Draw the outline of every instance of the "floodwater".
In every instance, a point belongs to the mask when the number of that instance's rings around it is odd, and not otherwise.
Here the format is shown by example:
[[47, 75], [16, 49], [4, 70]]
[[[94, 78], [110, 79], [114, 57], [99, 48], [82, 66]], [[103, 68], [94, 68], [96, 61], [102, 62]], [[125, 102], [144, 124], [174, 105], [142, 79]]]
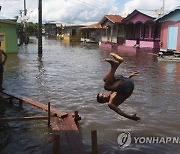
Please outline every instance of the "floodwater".
[[[159, 154], [180, 153], [180, 144], [174, 143], [143, 143], [142, 139], [140, 144], [133, 141], [128, 147], [120, 148], [117, 142], [117, 136], [123, 132], [129, 132], [132, 137], [180, 137], [180, 63], [168, 62], [158, 62], [157, 57], [149, 50], [128, 49], [123, 51], [110, 51], [94, 46], [85, 47], [80, 45], [68, 45], [62, 44], [59, 40], [47, 39], [43, 38], [43, 57], [38, 57], [36, 43], [20, 46], [18, 54], [9, 54], [7, 63], [5, 67], [4, 80], [4, 87], [9, 91], [46, 103], [51, 102], [53, 106], [62, 111], [67, 111], [71, 112], [78, 111], [82, 119], [79, 123], [80, 130], [85, 144], [87, 153], [91, 153], [91, 130], [97, 130], [98, 136], [98, 148], [99, 154], [120, 154], [118, 153], [132, 154], [136, 153]], [[0, 153], [5, 154], [13, 153], [18, 154], [34, 153], [41, 154], [49, 154], [53, 152], [52, 135], [49, 129], [46, 121], [32, 121], [30, 122], [13, 122], [0, 124]], [[134, 77], [135, 89], [131, 97], [126, 100], [120, 107], [125, 113], [132, 114], [137, 113], [141, 118], [140, 122], [133, 121], [120, 116], [108, 108], [107, 104], [98, 104], [96, 100], [96, 96], [99, 91], [103, 91], [103, 76], [110, 66], [103, 60], [108, 57], [110, 52], [117, 52], [124, 57], [125, 61], [120, 66], [117, 71], [117, 74], [122, 74], [127, 77], [133, 71], [139, 71], [141, 75]], [[21, 116], [42, 115], [44, 113], [25, 104], [22, 109], [18, 109], [16, 101], [14, 106], [8, 104], [5, 100], [1, 98], [1, 102], [0, 115], [2, 117]]]

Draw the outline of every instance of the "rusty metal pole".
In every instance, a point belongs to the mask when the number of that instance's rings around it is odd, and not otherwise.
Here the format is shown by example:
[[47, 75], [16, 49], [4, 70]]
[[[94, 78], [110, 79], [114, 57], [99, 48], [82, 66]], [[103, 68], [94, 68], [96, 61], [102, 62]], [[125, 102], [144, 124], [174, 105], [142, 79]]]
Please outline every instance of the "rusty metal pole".
[[91, 135], [92, 149], [92, 154], [97, 154], [98, 153], [97, 148], [97, 130], [93, 130], [91, 131]]
[[50, 102], [48, 102], [48, 127], [50, 127], [50, 114], [51, 116], [50, 107]]

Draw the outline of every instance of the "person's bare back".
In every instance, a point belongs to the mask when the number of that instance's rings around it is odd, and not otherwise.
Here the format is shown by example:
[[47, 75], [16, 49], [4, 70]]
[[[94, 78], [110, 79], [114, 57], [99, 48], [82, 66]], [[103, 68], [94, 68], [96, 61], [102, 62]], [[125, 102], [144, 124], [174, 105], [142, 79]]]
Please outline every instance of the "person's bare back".
[[128, 115], [118, 108], [119, 105], [123, 103], [126, 99], [130, 97], [133, 92], [134, 88], [134, 82], [130, 79], [133, 75], [134, 76], [138, 75], [138, 72], [134, 72], [128, 77], [130, 78], [126, 78], [122, 76], [118, 79], [119, 78], [115, 77], [115, 73], [119, 65], [123, 62], [123, 58], [118, 55], [115, 53], [111, 53], [110, 55], [115, 59], [106, 59], [105, 61], [109, 63], [110, 63], [111, 67], [110, 69], [105, 75], [103, 79], [105, 83], [104, 85], [104, 89], [110, 91], [112, 91], [108, 94], [102, 93], [98, 93], [97, 97], [97, 101], [100, 103], [104, 103], [108, 102], [108, 104], [109, 108], [110, 108], [120, 115], [132, 120], [133, 120], [137, 121], [141, 119], [135, 115], [137, 114], [132, 115]]

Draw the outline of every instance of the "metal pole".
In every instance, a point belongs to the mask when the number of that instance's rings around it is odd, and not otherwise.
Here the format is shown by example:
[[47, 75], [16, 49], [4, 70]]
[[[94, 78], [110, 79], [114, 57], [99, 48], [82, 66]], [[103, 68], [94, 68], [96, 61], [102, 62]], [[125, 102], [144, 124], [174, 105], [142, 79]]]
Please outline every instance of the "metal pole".
[[[25, 19], [24, 24], [24, 40], [25, 38], [24, 43], [27, 44], [28, 44], [27, 35], [27, 30], [26, 23], [27, 21]], [[27, 13], [26, 4], [26, 0], [24, 0], [24, 18], [26, 18]]]
[[38, 54], [41, 55], [42, 55], [42, 0], [39, 0], [39, 9], [38, 7], [39, 11], [39, 17], [38, 20], [39, 18], [38, 24], [39, 22], [38, 27]]
[[26, 0], [24, 0], [24, 14], [26, 17], [27, 13], [26, 4]]

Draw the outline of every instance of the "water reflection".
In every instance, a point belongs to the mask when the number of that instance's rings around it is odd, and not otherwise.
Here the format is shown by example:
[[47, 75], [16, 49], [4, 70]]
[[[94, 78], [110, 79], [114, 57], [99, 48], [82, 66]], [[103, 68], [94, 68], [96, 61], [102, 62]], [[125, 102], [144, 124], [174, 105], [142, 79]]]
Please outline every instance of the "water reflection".
[[[10, 55], [5, 69], [5, 79], [4, 84], [6, 89], [42, 102], [46, 103], [50, 101], [55, 107], [61, 110], [73, 112], [78, 110], [82, 118], [80, 124], [80, 128], [86, 147], [87, 151], [91, 151], [90, 131], [94, 129], [98, 130], [98, 137], [99, 153], [143, 153], [168, 153], [172, 152], [179, 153], [179, 146], [174, 144], [168, 144], [164, 145], [160, 144], [137, 144], [139, 145], [132, 144], [128, 149], [119, 149], [116, 141], [119, 134], [124, 131], [128, 131], [134, 136], [179, 136], [180, 122], [178, 118], [180, 114], [179, 110], [180, 106], [179, 102], [180, 98], [180, 83], [178, 79], [180, 78], [180, 63], [162, 62], [158, 62], [156, 57], [154, 51], [134, 50], [129, 49], [127, 53], [123, 50], [107, 50], [94, 47], [78, 45], [68, 46], [63, 44], [58, 40], [53, 40], [43, 39], [43, 53], [42, 57], [38, 57], [37, 50], [37, 44], [30, 44], [26, 46], [21, 46], [17, 55]], [[135, 89], [133, 94], [125, 103], [120, 106], [122, 110], [130, 114], [137, 113], [142, 119], [139, 123], [126, 119], [118, 115], [109, 109], [107, 105], [98, 104], [96, 100], [96, 94], [103, 89], [103, 83], [102, 78], [104, 74], [109, 68], [109, 64], [105, 63], [104, 59], [108, 57], [110, 52], [117, 52], [123, 56], [125, 60], [117, 70], [117, 74], [121, 74], [128, 76], [131, 72], [136, 70], [140, 72], [140, 76], [134, 78], [135, 84]], [[21, 149], [21, 145], [26, 146], [19, 152], [24, 153], [33, 152], [46, 153], [52, 150], [52, 145], [50, 137], [48, 137], [48, 131], [45, 122], [34, 123], [27, 125], [22, 124], [16, 125], [17, 131], [10, 134], [14, 136], [3, 150], [6, 152], [14, 148], [14, 150]], [[27, 106], [25, 114], [41, 114]], [[21, 137], [16, 138], [15, 133], [21, 133]], [[27, 132], [20, 130], [19, 126], [24, 128]], [[9, 126], [14, 130], [14, 125]], [[43, 138], [43, 143], [39, 140]], [[34, 133], [33, 129], [37, 130]], [[46, 133], [45, 137], [42, 136]]]

